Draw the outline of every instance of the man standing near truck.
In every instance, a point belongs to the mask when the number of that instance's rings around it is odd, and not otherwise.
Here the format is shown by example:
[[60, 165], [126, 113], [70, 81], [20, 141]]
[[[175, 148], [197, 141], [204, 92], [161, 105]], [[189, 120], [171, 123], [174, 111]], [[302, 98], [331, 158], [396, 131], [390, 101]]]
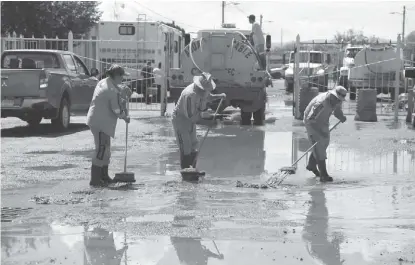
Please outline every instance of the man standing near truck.
[[310, 142], [312, 145], [317, 142], [310, 156], [306, 169], [313, 172], [317, 176], [319, 176], [321, 182], [333, 181], [333, 178], [328, 175], [326, 164], [327, 155], [326, 152], [330, 142], [330, 137], [329, 120], [332, 114], [342, 122], [346, 122], [346, 118], [341, 109], [341, 105], [347, 95], [347, 91], [343, 86], [338, 86], [327, 92], [320, 94], [311, 100], [311, 101], [306, 108], [304, 114], [304, 122]]
[[253, 39], [254, 45], [254, 46], [262, 61], [261, 63], [264, 64], [265, 62], [264, 51], [265, 53], [265, 39], [263, 34], [262, 29], [258, 22], [255, 21], [255, 15], [251, 15], [247, 18], [249, 18], [249, 23], [252, 24], [251, 38]]
[[[198, 142], [196, 136], [196, 123], [201, 119], [206, 118], [213, 118], [212, 114], [205, 112], [207, 108], [207, 103], [219, 99], [223, 99], [227, 97], [224, 93], [212, 95], [211, 93], [216, 87], [211, 75], [208, 73], [201, 73], [201, 76], [195, 76], [192, 83], [183, 90], [172, 114], [172, 121], [177, 143], [180, 150], [180, 155], [181, 169], [196, 167], [197, 148]], [[205, 173], [200, 172], [202, 176]]]
[[146, 103], [146, 104], [150, 104], [150, 98], [147, 92], [148, 88], [149, 88], [152, 86], [153, 82], [153, 68], [151, 67], [151, 63], [152, 62], [148, 61], [146, 66], [142, 68], [141, 73], [142, 78], [143, 76], [142, 84], [141, 89], [142, 87], [143, 101], [147, 102]]

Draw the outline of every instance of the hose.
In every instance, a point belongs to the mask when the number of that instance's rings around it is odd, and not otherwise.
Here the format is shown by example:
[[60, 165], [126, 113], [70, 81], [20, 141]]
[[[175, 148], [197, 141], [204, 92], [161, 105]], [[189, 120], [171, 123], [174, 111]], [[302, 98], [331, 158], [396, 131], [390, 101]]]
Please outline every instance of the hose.
[[[189, 44], [189, 51], [190, 57], [192, 61], [192, 62], [196, 68], [201, 72], [199, 73], [203, 73], [203, 71], [201, 69], [196, 63], [193, 57], [192, 48], [193, 39], [192, 38]], [[202, 39], [201, 37], [200, 42], [201, 42], [200, 45], [201, 45], [203, 37]]]

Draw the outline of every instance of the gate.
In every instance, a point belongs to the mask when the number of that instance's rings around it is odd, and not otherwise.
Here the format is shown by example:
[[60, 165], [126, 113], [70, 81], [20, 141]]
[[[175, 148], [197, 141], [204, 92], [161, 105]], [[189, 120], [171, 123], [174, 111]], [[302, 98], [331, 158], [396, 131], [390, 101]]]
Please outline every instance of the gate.
[[161, 87], [157, 87], [154, 83], [154, 73], [141, 70], [149, 61], [154, 69], [160, 61], [165, 74], [164, 80], [168, 78], [170, 61], [173, 51], [171, 41], [167, 32], [163, 41], [157, 42], [126, 40], [102, 40], [94, 38], [88, 39], [73, 39], [73, 35], [70, 31], [67, 39], [33, 38], [24, 38], [21, 34], [19, 37], [14, 33], [2, 39], [2, 51], [13, 49], [33, 49], [64, 50], [73, 52], [82, 60], [88, 69], [97, 68], [100, 74], [98, 78], [105, 78], [105, 71], [111, 64], [116, 63], [124, 67], [130, 75], [123, 81], [134, 91], [130, 102], [130, 110], [156, 111], [160, 111], [161, 115], [165, 114], [167, 101], [167, 80]]

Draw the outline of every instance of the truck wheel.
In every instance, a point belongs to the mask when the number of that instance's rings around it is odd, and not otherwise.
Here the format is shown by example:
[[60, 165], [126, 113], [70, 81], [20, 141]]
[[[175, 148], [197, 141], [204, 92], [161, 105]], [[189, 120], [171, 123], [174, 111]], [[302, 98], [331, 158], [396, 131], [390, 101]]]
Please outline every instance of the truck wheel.
[[252, 112], [245, 112], [241, 110], [240, 112], [241, 114], [241, 125], [251, 125], [251, 122]]
[[289, 93], [293, 92], [294, 86], [294, 84], [291, 84], [287, 83], [286, 88], [286, 92], [290, 92]]
[[253, 113], [254, 125], [258, 125], [259, 126], [264, 125], [265, 117], [265, 108], [262, 108]]
[[355, 100], [356, 98], [357, 89], [354, 87], [350, 87], [350, 92], [349, 96], [350, 100]]
[[42, 119], [42, 117], [38, 115], [35, 115], [33, 116], [24, 120], [28, 123], [29, 127], [35, 127], [39, 125]]
[[68, 102], [67, 98], [63, 98], [60, 105], [58, 116], [56, 119], [52, 119], [52, 125], [57, 128], [55, 129], [62, 130], [67, 130], [69, 126], [70, 122], [70, 106]]
[[349, 89], [348, 84], [348, 78], [345, 76], [341, 76], [339, 80], [339, 85], [345, 87], [343, 88]]

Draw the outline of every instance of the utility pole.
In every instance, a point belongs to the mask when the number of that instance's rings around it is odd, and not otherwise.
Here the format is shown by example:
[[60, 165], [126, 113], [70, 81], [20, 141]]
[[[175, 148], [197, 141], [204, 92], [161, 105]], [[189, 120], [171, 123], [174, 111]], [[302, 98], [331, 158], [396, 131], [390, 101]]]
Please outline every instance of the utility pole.
[[403, 6], [403, 15], [402, 30], [402, 43], [404, 43], [405, 35], [405, 22], [406, 12], [406, 8], [407, 7]]
[[225, 21], [225, 1], [222, 1], [222, 24], [226, 23], [225, 22], [224, 19]]
[[260, 18], [260, 27], [262, 31], [262, 26], [263, 16], [261, 13]]

